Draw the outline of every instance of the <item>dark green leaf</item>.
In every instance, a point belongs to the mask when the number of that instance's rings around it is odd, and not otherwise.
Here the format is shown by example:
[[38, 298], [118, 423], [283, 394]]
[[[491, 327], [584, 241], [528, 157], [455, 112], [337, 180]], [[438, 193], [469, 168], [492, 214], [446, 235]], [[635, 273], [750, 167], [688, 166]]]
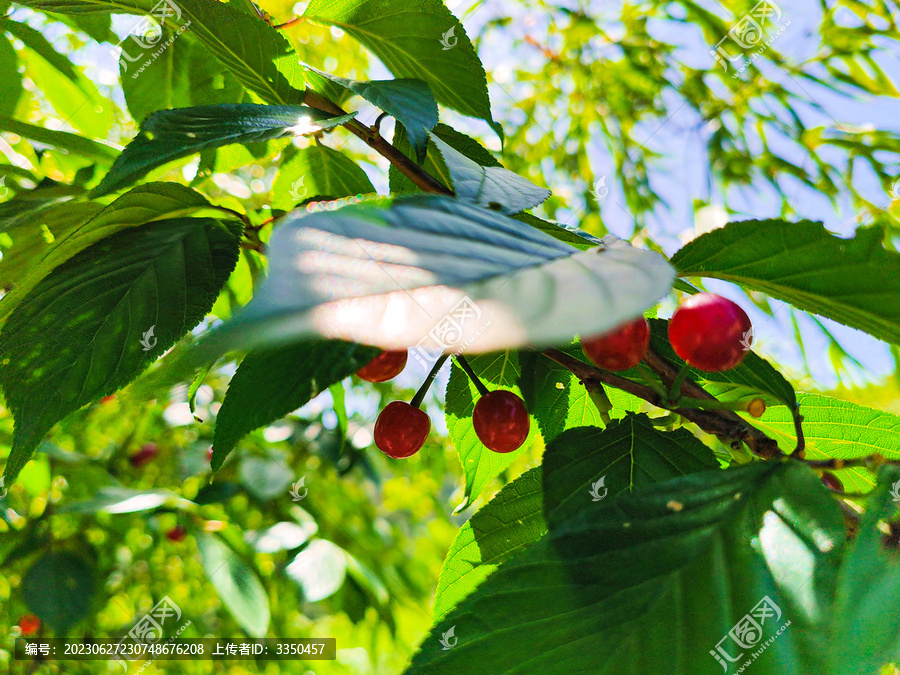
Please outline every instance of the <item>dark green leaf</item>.
[[[15, 284], [13, 290], [4, 297], [0, 309], [0, 326], [8, 315], [34, 287], [56, 267], [91, 245], [121, 230], [165, 218], [197, 213], [213, 207], [198, 193], [175, 183], [149, 183], [129, 191], [104, 208], [94, 203], [71, 202], [49, 205], [18, 216], [11, 224], [16, 256], [9, 261], [13, 268], [8, 267], [6, 257], [0, 263], [0, 269], [12, 274], [2, 278]], [[41, 246], [37, 239], [43, 235], [45, 225], [53, 236], [53, 243]], [[28, 233], [16, 243], [16, 230]], [[20, 243], [26, 247], [19, 248]]]
[[247, 89], [254, 92], [265, 102], [275, 104], [295, 104], [302, 101], [305, 78], [298, 56], [288, 40], [283, 35], [263, 21], [215, 0], [179, 0], [177, 4], [190, 22], [190, 30], [236, 77]]
[[22, 580], [22, 594], [29, 608], [43, 622], [47, 624], [60, 636], [65, 636], [66, 632], [88, 614], [95, 587], [94, 576], [86, 561], [79, 556], [68, 552], [48, 552], [33, 564]]
[[341, 28], [372, 51], [396, 77], [421, 79], [428, 83], [438, 102], [465, 114], [492, 122], [485, 71], [461, 24], [439, 0], [312, 0], [304, 13], [308, 20]]
[[264, 589], [255, 573], [229, 548], [215, 535], [200, 533], [197, 537], [197, 543], [201, 556], [201, 561], [204, 571], [218, 594], [221, 601], [244, 631], [251, 637], [262, 638], [267, 633], [270, 617], [269, 603]]
[[0, 116], [13, 116], [23, 90], [22, 76], [18, 71], [18, 58], [12, 45], [6, 37], [0, 34]]
[[301, 150], [292, 159], [281, 166], [272, 189], [273, 194], [272, 207], [287, 210], [291, 209], [304, 200], [317, 197], [340, 198], [362, 194], [370, 194], [376, 192], [374, 187], [361, 167], [342, 153], [322, 145], [317, 144]]
[[586, 426], [603, 426], [603, 421], [599, 411], [588, 394], [586, 389], [570, 371], [538, 353], [524, 351], [519, 353], [519, 361], [522, 370], [519, 384], [526, 404], [536, 420], [545, 443], [549, 442], [567, 429]]
[[173, 160], [195, 154], [207, 149], [238, 143], [247, 143], [308, 134], [346, 122], [352, 115], [337, 117], [303, 106], [271, 106], [251, 104], [223, 104], [212, 106], [200, 106], [153, 113], [142, 123], [140, 133], [125, 149], [103, 180], [91, 194], [98, 196], [117, 190], [139, 179], [152, 169]]
[[[730, 655], [743, 654], [742, 664], [787, 622], [791, 623], [753, 662], [753, 671], [765, 675], [800, 675], [822, 671], [821, 621], [827, 616], [835, 574], [835, 555], [844, 542], [843, 526], [839, 509], [812, 471], [795, 463], [758, 463], [737, 469], [706, 471], [591, 504], [557, 531], [507, 561], [434, 627], [414, 659], [408, 673], [459, 673], [475, 662], [484, 673], [544, 672], [708, 674], [723, 672], [710, 652], [721, 646]], [[760, 634], [746, 635], [752, 646], [742, 650], [729, 636], [729, 631], [768, 598], [778, 608], [763, 621]], [[438, 640], [452, 629], [458, 641], [446, 650]]]
[[777, 220], [735, 222], [700, 237], [678, 251], [671, 260], [682, 276], [712, 277], [735, 282], [746, 288], [764, 292], [799, 308], [865, 331], [880, 339], [900, 344], [900, 253], [886, 250], [883, 244], [884, 231], [879, 228], [860, 228], [853, 239], [841, 239], [830, 233], [819, 223], [804, 221], [793, 223]]
[[552, 529], [604, 499], [656, 483], [719, 466], [711, 450], [686, 429], [664, 432], [657, 430], [646, 415], [629, 414], [622, 420], [613, 420], [606, 430], [587, 427], [568, 430], [548, 443], [544, 456], [543, 469], [545, 514]]
[[377, 354], [377, 350], [339, 341], [318, 341], [290, 345], [272, 350], [252, 352], [244, 358], [231, 381], [216, 422], [212, 468], [217, 470], [240, 439], [253, 429], [272, 423], [298, 408], [333, 384], [348, 376], [370, 361]]
[[841, 568], [834, 609], [831, 614], [832, 624], [829, 642], [829, 675], [853, 675], [866, 672], [876, 672], [890, 660], [896, 660], [900, 651], [900, 639], [896, 627], [900, 619], [900, 563], [895, 543], [890, 551], [885, 545], [887, 524], [891, 522], [896, 528], [898, 493], [900, 482], [900, 470], [895, 467], [885, 467], [879, 477], [879, 486], [876, 492], [866, 503], [866, 511], [861, 520], [857, 536], [849, 546]]
[[81, 251], [41, 280], [9, 317], [0, 334], [0, 352], [3, 358], [0, 381], [16, 423], [13, 447], [4, 473], [10, 485], [51, 426], [78, 408], [120, 388], [205, 317], [235, 265], [239, 251], [240, 224], [203, 218], [160, 220], [115, 234]]

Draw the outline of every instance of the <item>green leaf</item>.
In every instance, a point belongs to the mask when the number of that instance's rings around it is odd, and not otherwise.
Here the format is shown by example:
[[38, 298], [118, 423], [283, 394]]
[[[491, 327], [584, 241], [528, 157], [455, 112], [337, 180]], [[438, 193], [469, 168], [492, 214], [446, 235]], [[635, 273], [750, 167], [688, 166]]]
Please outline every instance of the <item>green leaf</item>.
[[[811, 459], [823, 459], [834, 458], [847, 459], [881, 452], [887, 459], [900, 460], [900, 417], [843, 400], [816, 394], [799, 394], [798, 401], [803, 421], [807, 457]], [[749, 420], [777, 441], [782, 448], [793, 448], [797, 442], [792, 417], [784, 407], [772, 407], [758, 420]], [[872, 473], [862, 468], [841, 470], [841, 478], [849, 491], [866, 491], [876, 484]]]
[[272, 208], [291, 210], [300, 202], [313, 197], [341, 198], [361, 194], [370, 194], [375, 192], [375, 188], [362, 168], [342, 153], [322, 145], [317, 144], [301, 150], [292, 159], [281, 166], [272, 189], [273, 195]]
[[541, 482], [541, 469], [537, 467], [526, 472], [507, 485], [463, 525], [453, 542], [441, 568], [433, 607], [436, 620], [441, 618], [470, 593], [502, 563], [546, 534], [547, 527], [544, 519]]
[[[521, 455], [529, 450], [539, 437], [537, 426], [531, 414], [529, 436], [518, 450], [508, 453], [497, 453], [490, 450], [481, 443], [474, 430], [472, 419], [475, 404], [479, 397], [478, 390], [454, 360], [446, 392], [445, 417], [450, 439], [458, 453], [465, 477], [465, 499], [454, 511], [459, 512], [467, 508], [492, 481]], [[505, 389], [522, 396], [518, 385], [520, 370], [517, 353], [509, 351], [465, 357], [488, 390]]]
[[[223, 71], [220, 63], [213, 56], [206, 47], [186, 34], [182, 34], [152, 62], [140, 70], [139, 64], [133, 64], [123, 55], [120, 59], [121, 82], [129, 112], [136, 121], [142, 121], [154, 112], [165, 109], [240, 102], [244, 89], [229, 71]], [[129, 65], [132, 72], [125, 70]]]
[[93, 498], [89, 500], [67, 504], [60, 507], [59, 512], [86, 513], [94, 513], [101, 512], [113, 514], [119, 514], [132, 513], [153, 510], [165, 505], [171, 508], [181, 508], [192, 503], [167, 490], [140, 490], [114, 486], [109, 486], [100, 489]]
[[0, 222], [0, 232], [11, 239], [11, 245], [3, 248], [3, 256], [0, 260], [0, 283], [5, 288], [15, 289], [6, 294], [0, 307], [0, 315], [6, 315], [16, 301], [11, 293], [21, 294], [19, 290], [25, 279], [33, 273], [33, 268], [58, 242], [100, 212], [103, 207], [98, 204], [87, 202], [66, 201], [60, 202], [52, 200], [36, 203], [27, 211], [19, 212]]
[[55, 131], [32, 125], [6, 117], [0, 117], [0, 131], [11, 132], [33, 141], [79, 155], [103, 165], [113, 164], [120, 151], [112, 147], [69, 132]]
[[308, 546], [298, 553], [285, 569], [285, 573], [301, 587], [304, 599], [308, 602], [318, 602], [336, 593], [344, 583], [347, 571], [347, 555], [341, 548], [329, 541], [322, 539], [314, 539]]
[[570, 371], [538, 353], [523, 351], [518, 354], [521, 367], [521, 375], [519, 383], [526, 405], [536, 420], [545, 443], [549, 442], [567, 429], [585, 426], [603, 426], [602, 416], [588, 394], [586, 389]]
[[842, 239], [830, 233], [819, 223], [804, 221], [792, 223], [777, 220], [736, 222], [699, 237], [676, 253], [672, 260], [682, 276], [712, 277], [734, 282], [748, 289], [764, 292], [799, 308], [865, 331], [880, 339], [900, 344], [900, 254], [885, 249], [883, 243], [884, 231], [879, 228], [860, 228], [853, 239]]
[[26, 24], [5, 18], [0, 21], [0, 30], [4, 30], [16, 38], [20, 39], [25, 45], [43, 58], [63, 75], [74, 82], [78, 80], [77, 73], [71, 61], [65, 56], [58, 52], [41, 32]]
[[4, 474], [10, 485], [52, 425], [83, 405], [115, 391], [135, 377], [147, 365], [204, 318], [235, 265], [239, 251], [240, 225], [202, 218], [179, 218], [159, 221], [115, 234], [81, 251], [40, 281], [10, 316], [0, 333], [0, 348], [4, 361], [0, 381], [15, 422], [14, 442]]
[[517, 213], [538, 205], [547, 199], [552, 194], [549, 190], [537, 186], [526, 179], [506, 169], [499, 167], [483, 167], [475, 161], [471, 160], [435, 135], [431, 133], [431, 138], [440, 152], [450, 172], [456, 196], [460, 199], [494, 210], [510, 214]]
[[390, 115], [403, 125], [420, 162], [424, 159], [429, 133], [438, 123], [438, 107], [430, 88], [426, 82], [418, 79], [400, 79], [376, 81], [355, 81], [316, 71], [320, 75], [359, 95], [366, 100]]
[[548, 443], [544, 456], [543, 469], [545, 514], [552, 529], [606, 498], [681, 476], [709, 469], [716, 469], [719, 465], [711, 450], [686, 429], [664, 432], [657, 430], [646, 415], [629, 414], [622, 420], [613, 420], [605, 430], [587, 427], [568, 430]]
[[485, 71], [461, 24], [439, 0], [312, 0], [304, 13], [307, 20], [341, 28], [375, 54], [396, 77], [420, 79], [428, 83], [437, 101], [464, 114], [492, 122]]
[[245, 632], [252, 637], [261, 638], [266, 635], [270, 619], [269, 602], [263, 587], [254, 571], [217, 537], [211, 534], [201, 533], [197, 537], [197, 543], [201, 556], [201, 563], [206, 574], [216, 591], [222, 603]]
[[611, 237], [608, 247], [579, 252], [545, 234], [509, 218], [448, 197], [416, 196], [396, 200], [388, 209], [365, 203], [309, 213], [297, 211], [285, 217], [270, 241], [270, 274], [242, 313], [217, 331], [206, 344], [210, 353], [227, 346], [273, 344], [312, 335], [340, 338], [389, 349], [434, 347], [433, 329], [464, 306], [469, 318], [451, 344], [438, 345], [438, 349], [452, 351], [461, 346], [474, 354], [516, 347], [570, 343], [575, 333], [600, 334], [639, 314], [667, 292], [673, 277], [671, 268], [659, 254], [633, 248]]
[[0, 115], [13, 116], [23, 91], [23, 80], [21, 75], [18, 71], [18, 58], [10, 41], [0, 34]]
[[217, 417], [213, 446], [212, 469], [217, 470], [240, 439], [254, 429], [274, 422], [306, 403], [334, 383], [342, 380], [370, 361], [377, 354], [377, 350], [339, 341], [314, 341], [289, 345], [276, 349], [251, 352], [244, 358], [232, 379]]
[[[131, 58], [139, 58], [124, 48], [119, 60], [121, 84], [129, 112], [134, 120], [141, 122], [152, 113], [164, 109], [189, 107], [192, 103], [191, 95], [192, 89], [190, 82], [194, 51], [186, 36], [180, 36], [147, 65], [132, 63]], [[173, 35], [167, 31], [163, 33], [167, 40]], [[125, 47], [129, 47], [126, 40]]]
[[110, 98], [100, 93], [96, 85], [83, 74], [79, 72], [75, 81], [62, 74], [49, 62], [32, 54], [26, 54], [26, 73], [33, 81], [35, 86], [53, 107], [59, 117], [83, 135], [97, 139], [107, 139], [110, 135], [110, 131], [115, 120], [114, 105]]
[[177, 4], [190, 22], [190, 30], [212, 53], [246, 88], [259, 96], [263, 102], [287, 105], [302, 102], [305, 77], [298, 56], [288, 40], [278, 31], [261, 20], [239, 11], [224, 3], [213, 0], [179, 0]]
[[866, 501], [866, 511], [861, 519], [858, 534], [849, 545], [841, 567], [831, 624], [828, 674], [833, 675], [853, 675], [864, 672], [876, 672], [890, 660], [896, 660], [900, 651], [900, 636], [895, 628], [900, 620], [900, 560], [896, 550], [887, 550], [883, 543], [885, 533], [882, 528], [890, 521], [896, 526], [897, 504], [897, 486], [900, 482], [900, 471], [895, 467], [884, 467], [879, 477], [879, 489]]
[[126, 14], [150, 14], [152, 9], [157, 5], [157, 0], [25, 0], [17, 1], [18, 4], [40, 11], [63, 14], [91, 14], [100, 12], [107, 13], [111, 12]]
[[[723, 672], [710, 653], [720, 646], [731, 655], [744, 654], [741, 664], [762, 646], [762, 640], [777, 636], [753, 662], [753, 671], [765, 675], [797, 675], [823, 671], [820, 624], [828, 612], [834, 581], [834, 559], [844, 540], [840, 510], [811, 470], [795, 463], [755, 463], [738, 469], [703, 471], [593, 504], [588, 500], [581, 514], [500, 566], [490, 577], [431, 630], [407, 673], [460, 673], [473, 663], [489, 673], [553, 672], [706, 674]], [[767, 598], [778, 610], [762, 621], [761, 635], [746, 636], [754, 646], [742, 649], [728, 636], [733, 627]], [[452, 630], [458, 640], [452, 649], [445, 649], [438, 640]], [[790, 620], [790, 625], [778, 636], [777, 631]]]
[[[46, 208], [23, 214], [14, 221], [15, 230], [32, 229], [25, 243], [33, 242], [46, 224], [54, 238], [52, 246], [41, 246], [34, 241], [34, 246], [27, 249], [15, 247], [17, 268], [23, 268], [21, 275], [7, 280], [15, 282], [13, 290], [5, 296], [0, 307], [0, 325], [30, 291], [55, 268], [92, 244], [119, 231], [152, 221], [192, 214], [213, 208], [199, 193], [175, 183], [149, 183], [129, 191], [104, 208], [94, 203], [69, 202], [61, 204], [52, 204]], [[7, 269], [5, 257], [0, 263], [0, 270]]]
[[132, 183], [162, 164], [206, 150], [236, 143], [249, 143], [309, 134], [338, 125], [351, 119], [352, 115], [337, 117], [303, 106], [271, 106], [252, 104], [221, 104], [155, 112], [143, 122], [138, 136], [128, 145], [99, 185], [93, 191], [93, 197], [112, 192]]
[[49, 625], [58, 636], [65, 636], [66, 632], [88, 614], [95, 587], [94, 575], [87, 562], [79, 556], [68, 552], [48, 552], [38, 559], [27, 572], [22, 580], [22, 594], [30, 610], [43, 622]]

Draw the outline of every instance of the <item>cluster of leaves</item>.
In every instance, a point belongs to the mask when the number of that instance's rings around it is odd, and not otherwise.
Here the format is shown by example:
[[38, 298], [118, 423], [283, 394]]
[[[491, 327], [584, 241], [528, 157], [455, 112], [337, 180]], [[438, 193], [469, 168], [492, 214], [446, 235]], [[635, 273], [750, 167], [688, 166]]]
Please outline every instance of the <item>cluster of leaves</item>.
[[[838, 399], [796, 392], [775, 366], [752, 353], [734, 370], [717, 374], [687, 371], [691, 381], [720, 406], [762, 396], [771, 407], [761, 419], [726, 418], [743, 436], [710, 438], [676, 415], [659, 416], [632, 394], [609, 390], [613, 410], [600, 409], [574, 372], [546, 359], [539, 349], [555, 347], [580, 360], [576, 336], [600, 334], [693, 287], [675, 277], [720, 279], [900, 344], [900, 255], [885, 248], [882, 227], [861, 228], [853, 239], [839, 239], [816, 222], [737, 221], [689, 243], [670, 259], [531, 214], [551, 193], [502, 166], [481, 143], [438, 121], [443, 108], [480, 121], [504, 137], [492, 114], [484, 69], [460, 22], [437, 0], [311, 0], [302, 20], [357, 42], [383, 63], [396, 80], [351, 80], [307, 64], [305, 50], [253, 4], [180, 0], [161, 24], [160, 50], [139, 60], [122, 45], [120, 69], [125, 101], [141, 128], [120, 153], [108, 143], [114, 118], [83, 75], [25, 23], [6, 18], [3, 29], [23, 42], [26, 72], [35, 84], [45, 72], [79, 93], [86, 111], [48, 92], [51, 105], [81, 134], [43, 129], [24, 109], [36, 103], [16, 77], [4, 79], [11, 103], [0, 123], [44, 175], [10, 166], [16, 196], [0, 205], [5, 246], [0, 275], [6, 292], [0, 303], [0, 384], [15, 424], [3, 477], [13, 500], [48, 489], [29, 475], [32, 456], [81, 467], [70, 474], [83, 491], [54, 496], [26, 527], [16, 511], [4, 511], [5, 528], [15, 529], [2, 564], [28, 567], [20, 583], [25, 603], [60, 635], [91, 613], [97, 566], [107, 572], [107, 606], [142, 567], [97, 544], [132, 532], [113, 521], [127, 512], [188, 521], [207, 578], [240, 629], [250, 636], [269, 635], [274, 610], [283, 629], [296, 631], [297, 617], [278, 592], [285, 579], [298, 583], [308, 603], [332, 597], [352, 621], [372, 620], [396, 631], [399, 597], [429, 586], [415, 561], [423, 528], [403, 519], [410, 541], [387, 558], [362, 553], [391, 544], [358, 485], [355, 505], [367, 512], [365, 527], [348, 518], [340, 535], [313, 537], [330, 512], [301, 509], [287, 500], [295, 460], [326, 459], [362, 483], [378, 475], [368, 452], [349, 441], [362, 424], [347, 414], [345, 380], [380, 349], [418, 346], [464, 300], [478, 307], [480, 324], [458, 326], [472, 366], [488, 388], [513, 389], [527, 401], [534, 429], [521, 450], [500, 456], [485, 450], [471, 427], [477, 389], [456, 365], [449, 374], [444, 410], [449, 437], [462, 465], [464, 510], [501, 478], [543, 457], [480, 509], [459, 532], [442, 569], [434, 605], [438, 621], [414, 658], [409, 672], [520, 671], [576, 672], [598, 667], [611, 672], [719, 672], [710, 651], [764, 597], [791, 626], [753, 665], [761, 672], [842, 673], [875, 668], [900, 654], [895, 599], [900, 589], [893, 535], [897, 511], [889, 486], [900, 474], [881, 460], [900, 460], [900, 418]], [[61, 451], [44, 441], [57, 423], [108, 425], [99, 402], [131, 383], [124, 398], [136, 409], [177, 382], [193, 381], [180, 395], [193, 408], [203, 382], [221, 383], [217, 360], [235, 350], [246, 352], [210, 422], [178, 439], [183, 466], [151, 490], [121, 485], [115, 466], [142, 428], [102, 452]], [[102, 41], [110, 31], [96, 15], [154, 13], [158, 6], [131, 0], [23, 0]], [[291, 461], [260, 441], [259, 433], [328, 389], [339, 433], [312, 419], [291, 436]], [[347, 136], [390, 161], [390, 197], [379, 197], [356, 153], [328, 141]], [[805, 454], [753, 462], [738, 443], [751, 431], [774, 438], [784, 452], [805, 445]], [[812, 466], [836, 468], [858, 495], [862, 517], [822, 486]], [[227, 196], [228, 173], [255, 157], [250, 183], [273, 198]], [[392, 143], [361, 119], [351, 105], [373, 106], [395, 120]], [[672, 369], [685, 368], [666, 343], [664, 320], [653, 321], [653, 349]], [[618, 384], [670, 385], [662, 375], [636, 369], [622, 373]], [[204, 454], [211, 438], [217, 481], [208, 486]], [[343, 487], [321, 490], [316, 505], [342, 496]], [[96, 519], [84, 531], [60, 512]], [[105, 473], [101, 491], [81, 471]], [[131, 617], [104, 621], [122, 633]], [[444, 472], [444, 456], [437, 452], [428, 465]], [[600, 478], [611, 494], [596, 498]]]

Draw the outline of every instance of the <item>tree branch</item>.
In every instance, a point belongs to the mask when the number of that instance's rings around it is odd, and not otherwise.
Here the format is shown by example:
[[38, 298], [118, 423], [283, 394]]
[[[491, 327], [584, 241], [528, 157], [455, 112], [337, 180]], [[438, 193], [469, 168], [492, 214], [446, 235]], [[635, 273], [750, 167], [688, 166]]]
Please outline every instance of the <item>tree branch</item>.
[[[427, 192], [445, 195], [454, 195], [453, 191], [449, 189], [426, 172], [414, 162], [380, 135], [377, 130], [369, 128], [354, 119], [349, 121], [343, 125], [352, 133], [358, 137], [370, 147], [390, 161], [398, 170], [406, 176], [418, 187]], [[347, 115], [344, 110], [320, 94], [307, 89], [304, 94], [304, 103], [309, 106], [336, 116]]]
[[[665, 409], [671, 410], [692, 422], [708, 433], [736, 442], [744, 442], [756, 456], [768, 459], [785, 456], [775, 441], [756, 428], [748, 424], [734, 412], [719, 410], [685, 409], [669, 407], [660, 395], [648, 386], [637, 383], [610, 372], [593, 367], [557, 349], [552, 348], [543, 351], [544, 355], [569, 370], [579, 379], [589, 392], [602, 384], [610, 385], [647, 401], [653, 405]], [[684, 384], [685, 390], [690, 391], [693, 398], [715, 399], [690, 380], [686, 380]], [[676, 372], [673, 376], [667, 367], [666, 372], [674, 378], [678, 370], [666, 362]]]

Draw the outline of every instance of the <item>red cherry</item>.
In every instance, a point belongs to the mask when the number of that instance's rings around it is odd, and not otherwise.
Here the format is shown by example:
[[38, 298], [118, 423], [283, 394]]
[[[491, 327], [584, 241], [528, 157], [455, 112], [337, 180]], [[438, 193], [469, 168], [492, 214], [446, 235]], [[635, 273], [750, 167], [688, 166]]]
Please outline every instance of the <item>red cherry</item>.
[[374, 428], [374, 439], [377, 447], [388, 456], [397, 459], [407, 458], [416, 453], [423, 445], [430, 431], [430, 420], [427, 414], [418, 408], [402, 401], [395, 401], [388, 404], [379, 415]]
[[19, 620], [18, 625], [21, 631], [24, 636], [32, 636], [36, 634], [40, 628], [41, 623], [37, 616], [28, 613]]
[[844, 492], [844, 486], [838, 477], [834, 474], [826, 471], [822, 473], [821, 478], [822, 483], [831, 490], [839, 492]]
[[650, 336], [649, 324], [643, 316], [631, 322], [621, 325], [612, 332], [582, 340], [582, 349], [589, 359], [596, 365], [601, 368], [612, 371], [620, 371], [629, 369], [637, 365], [644, 357], [648, 349]]
[[129, 461], [133, 467], [137, 468], [141, 467], [150, 462], [158, 455], [158, 448], [157, 443], [145, 443], [138, 452], [129, 457]]
[[752, 325], [748, 316], [736, 303], [715, 294], [703, 293], [692, 296], [680, 305], [670, 320], [668, 328], [669, 340], [676, 354], [692, 366], [708, 372], [716, 372], [733, 368], [741, 362], [752, 340]]
[[186, 531], [185, 527], [181, 525], [178, 525], [167, 532], [166, 531], [166, 536], [170, 541], [175, 542], [180, 542], [184, 539], [186, 535]]
[[397, 351], [385, 351], [381, 353], [360, 369], [356, 373], [359, 378], [369, 382], [378, 383], [390, 380], [397, 376], [406, 367], [408, 356], [408, 350], [399, 350]]
[[518, 449], [528, 436], [530, 425], [528, 414], [522, 399], [510, 391], [496, 390], [482, 396], [475, 405], [473, 416], [473, 424], [476, 434], [483, 444], [494, 452], [507, 453]]

